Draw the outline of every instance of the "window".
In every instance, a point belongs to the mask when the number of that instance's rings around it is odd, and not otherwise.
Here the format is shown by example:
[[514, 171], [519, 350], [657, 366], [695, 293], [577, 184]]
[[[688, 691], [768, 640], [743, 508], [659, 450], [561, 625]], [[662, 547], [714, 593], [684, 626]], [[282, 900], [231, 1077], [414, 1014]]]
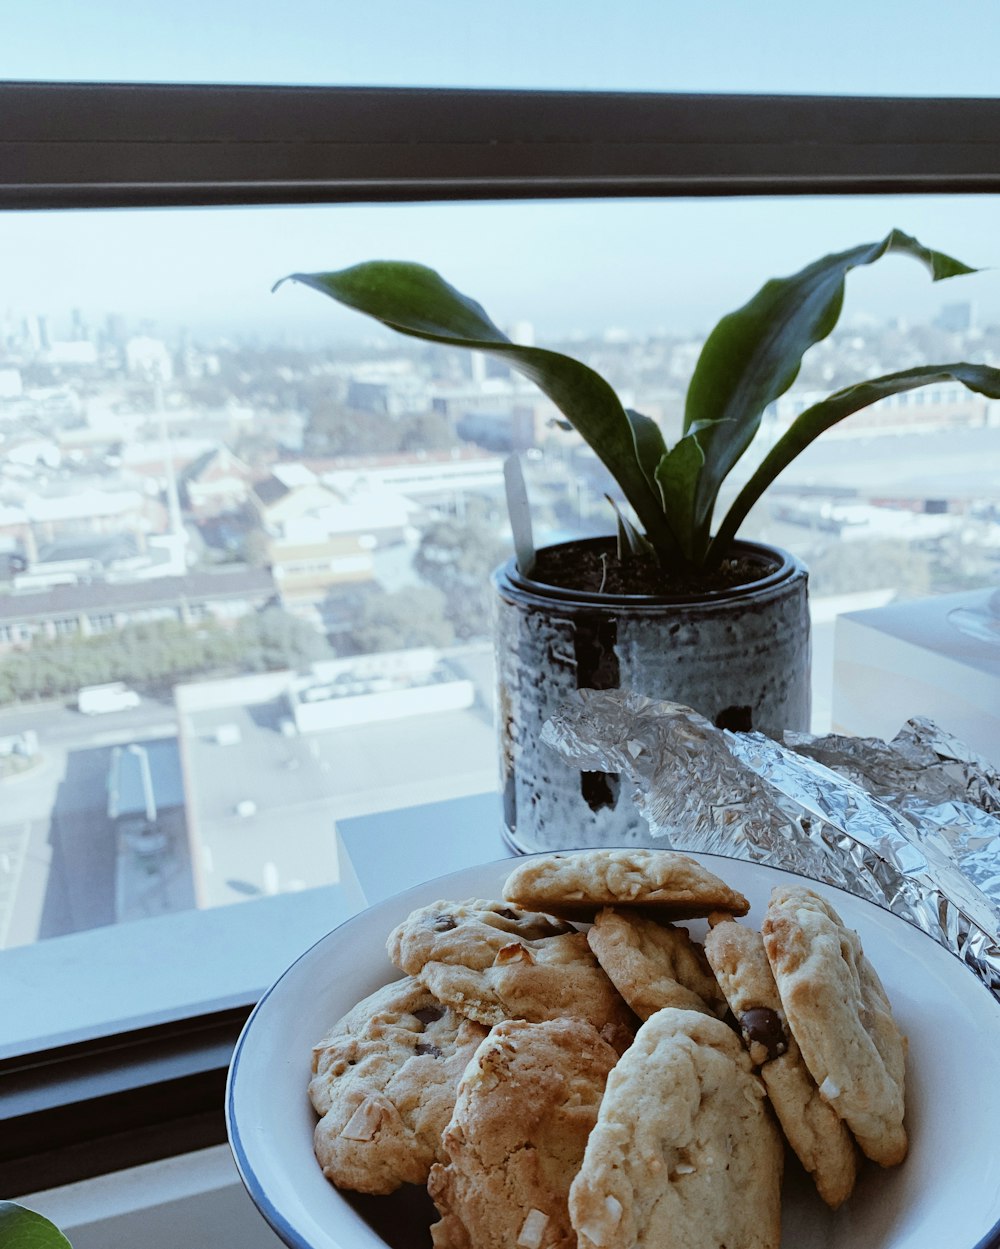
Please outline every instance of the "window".
[[[307, 785], [338, 762], [304, 743], [273, 656], [304, 635], [341, 639], [364, 620], [372, 635], [401, 623], [375, 615], [364, 585], [370, 543], [351, 555], [313, 481], [292, 475], [248, 498], [275, 448], [292, 464], [316, 430], [295, 400], [304, 387], [336, 395], [358, 359], [362, 325], [300, 289], [265, 294], [276, 277], [393, 251], [432, 262], [504, 321], [529, 320], [553, 342], [584, 332], [596, 363], [668, 419], [699, 331], [770, 276], [811, 258], [830, 242], [830, 203], [837, 203], [836, 242], [855, 243], [897, 223], [972, 262], [989, 263], [1000, 175], [997, 102], [607, 96], [300, 89], [38, 86], [13, 83], [0, 91], [6, 125], [0, 223], [10, 267], [4, 298], [14, 311], [0, 363], [0, 405], [65, 433], [103, 427], [103, 489], [88, 515], [104, 573], [95, 582], [59, 565], [73, 581], [21, 588], [3, 599], [4, 609], [30, 593], [100, 592], [107, 601], [91, 603], [97, 643], [110, 619], [150, 668], [139, 689], [145, 730], [135, 743], [129, 706], [81, 721], [106, 755], [117, 746], [176, 741], [153, 766], [157, 815], [194, 859], [160, 858], [160, 894], [133, 889], [128, 933], [110, 927], [106, 908], [137, 881], [104, 874], [104, 921], [81, 907], [75, 934], [4, 949], [0, 959], [28, 989], [7, 1037], [9, 1054], [247, 1005], [270, 976], [332, 920], [330, 896], [314, 888], [328, 863], [288, 867], [270, 857], [260, 796], [226, 789], [228, 780], [269, 770], [308, 807], [321, 810], [330, 790]], [[454, 457], [406, 495], [426, 515], [454, 515], [469, 502], [458, 472], [474, 466], [486, 515], [495, 516], [497, 480], [489, 455]], [[856, 285], [857, 308], [886, 321], [904, 305], [911, 320], [929, 326], [941, 309], [939, 292], [904, 271]], [[82, 965], [97, 970], [68, 1036], [48, 986]], [[303, 580], [346, 574], [334, 596], [329, 585], [304, 585], [293, 624], [277, 616], [280, 558]], [[553, 506], [552, 519], [591, 520], [588, 484], [566, 455], [566, 513]], [[372, 334], [367, 363], [401, 361], [404, 376], [429, 367], [425, 354]], [[1000, 322], [987, 280], [968, 278], [964, 294], [981, 308], [974, 330]], [[986, 411], [962, 459], [987, 464], [998, 424]], [[358, 462], [324, 468], [336, 490], [364, 503]], [[235, 637], [240, 664], [253, 656], [254, 701], [231, 701]], [[62, 441], [85, 458], [47, 465], [44, 446], [26, 468], [56, 476], [87, 466], [87, 442]], [[418, 418], [384, 369], [378, 383], [400, 399], [385, 415], [396, 435]], [[92, 755], [76, 762], [98, 806], [110, 760]], [[154, 908], [184, 878], [198, 903], [232, 902], [214, 909]], [[193, 806], [167, 801], [171, 771], [184, 767], [200, 798]], [[183, 439], [205, 438], [205, 412], [227, 433], [185, 460], [172, 454]], [[807, 515], [772, 523], [822, 546], [829, 532]], [[348, 771], [373, 767], [378, 737], [365, 726]], [[491, 730], [481, 714], [475, 726], [488, 763], [469, 767], [469, 787], [492, 769]], [[164, 604], [149, 573], [158, 558], [171, 564], [175, 594]], [[206, 546], [189, 562], [195, 533], [174, 544], [173, 502]], [[537, 283], [525, 258], [533, 249], [565, 267]], [[268, 337], [253, 344], [251, 308], [267, 304]], [[35, 860], [21, 854], [21, 881], [44, 891]], [[129, 395], [108, 394], [108, 367], [128, 379]], [[591, 266], [605, 285], [587, 322]], [[480, 437], [498, 425], [487, 408], [474, 412]], [[266, 748], [250, 769], [230, 763], [263, 742]], [[274, 510], [294, 496], [299, 530]], [[638, 85], [597, 79], [566, 84], [612, 88]], [[64, 292], [46, 283], [58, 270], [73, 277]], [[94, 664], [92, 687], [120, 679]], [[181, 333], [194, 308], [202, 322], [197, 334]], [[329, 671], [315, 685], [334, 690], [340, 673]], [[41, 73], [28, 56], [12, 76]], [[254, 441], [266, 411], [269, 447]], [[302, 654], [303, 667], [330, 661], [327, 655]], [[182, 828], [192, 811], [210, 830]], [[135, 59], [129, 66], [103, 76], [139, 76]], [[399, 514], [391, 530], [412, 528], [412, 515]], [[372, 677], [350, 675], [360, 698]], [[320, 712], [334, 697], [302, 701]], [[537, 67], [535, 85], [558, 86]], [[147, 802], [140, 767], [136, 803]], [[446, 748], [469, 749], [469, 733]]]

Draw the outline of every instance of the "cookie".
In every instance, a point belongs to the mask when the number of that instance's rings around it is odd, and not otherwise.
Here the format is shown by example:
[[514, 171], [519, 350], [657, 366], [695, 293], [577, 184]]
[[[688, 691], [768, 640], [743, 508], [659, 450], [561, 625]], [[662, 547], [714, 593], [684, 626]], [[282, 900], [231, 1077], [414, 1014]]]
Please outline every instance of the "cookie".
[[[499, 949], [488, 967], [469, 966], [461, 962], [430, 961], [420, 968], [416, 974], [436, 998], [471, 1018], [491, 1027], [511, 1018], [535, 1022], [571, 1016], [589, 1021], [620, 1051], [631, 1042], [635, 1024], [634, 1016], [590, 950], [586, 933], [576, 931], [536, 940], [512, 940]], [[463, 956], [459, 947], [456, 958]]]
[[570, 925], [546, 915], [526, 912], [502, 902], [479, 899], [470, 899], [462, 902], [440, 901], [414, 911], [392, 931], [387, 942], [388, 955], [394, 964], [409, 975], [415, 975], [427, 964], [436, 962], [461, 964], [476, 969], [489, 968], [500, 950], [514, 941], [532, 940], [573, 931]]
[[700, 945], [692, 939], [685, 929], [662, 923], [638, 912], [615, 908], [603, 908], [597, 915], [587, 935], [589, 944], [602, 967], [633, 1011], [644, 1021], [658, 1010], [671, 1006], [724, 1016], [727, 1002]]
[[508, 1022], [495, 1027], [477, 1049], [460, 1083], [454, 1114], [443, 1136], [443, 1161], [432, 1166], [428, 1188], [442, 1218], [431, 1230], [435, 1249], [573, 1249], [577, 1242], [570, 1223], [567, 1203], [570, 1186], [582, 1162], [589, 1133], [594, 1126], [607, 1078], [619, 1056], [589, 1024], [569, 1019], [537, 1023]]
[[865, 1155], [884, 1166], [899, 1164], [908, 1152], [904, 1123], [905, 1040], [896, 1025], [884, 989], [862, 949], [858, 934], [846, 928], [834, 908], [812, 890], [793, 886], [774, 889], [762, 926], [764, 945], [790, 1029], [822, 1097], [848, 1125]]
[[510, 874], [503, 889], [504, 898], [515, 904], [576, 920], [591, 919], [603, 906], [655, 908], [656, 915], [668, 920], [706, 916], [715, 909], [743, 916], [750, 908], [744, 897], [690, 857], [673, 851], [623, 848], [551, 854], [529, 858]]
[[581, 1169], [570, 1190], [570, 1215], [580, 1249], [631, 1249], [640, 1244], [665, 1249], [778, 1249], [780, 1238], [780, 1190], [784, 1145], [768, 1111], [762, 1082], [752, 1073], [750, 1058], [733, 1031], [723, 1021], [693, 1011], [667, 1008], [652, 1016], [638, 1031], [635, 1042], [612, 1071]]
[[821, 1097], [789, 1030], [761, 935], [725, 916], [712, 927], [705, 940], [705, 952], [740, 1028], [754, 1067], [759, 1070], [784, 1135], [814, 1182], [821, 1197], [832, 1209], [840, 1205], [851, 1193], [856, 1178], [857, 1160], [853, 1139], [838, 1115]]
[[404, 1183], [424, 1183], [439, 1150], [441, 1134], [453, 1111], [459, 1080], [487, 1030], [438, 1002], [420, 982], [407, 978], [389, 984], [359, 1003], [313, 1048], [309, 1097], [320, 1119], [314, 1131], [314, 1150], [326, 1176], [337, 1186], [367, 1193], [389, 1193]]

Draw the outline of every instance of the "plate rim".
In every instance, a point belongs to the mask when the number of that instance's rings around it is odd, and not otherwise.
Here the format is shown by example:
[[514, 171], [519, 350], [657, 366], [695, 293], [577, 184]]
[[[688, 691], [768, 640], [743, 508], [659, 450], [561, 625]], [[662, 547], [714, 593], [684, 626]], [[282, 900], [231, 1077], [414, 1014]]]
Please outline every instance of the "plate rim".
[[[247, 1038], [258, 1014], [266, 1002], [301, 961], [338, 932], [378, 907], [402, 901], [433, 883], [472, 871], [493, 868], [507, 862], [514, 865], [527, 859], [574, 853], [589, 849], [612, 849], [620, 847], [569, 847], [560, 850], [511, 855], [466, 866], [422, 881], [367, 906], [341, 921], [302, 951], [263, 992], [242, 1027], [227, 1070], [224, 1109], [228, 1142], [242, 1184], [260, 1214], [289, 1249], [315, 1249], [314, 1245], [300, 1234], [269, 1198], [247, 1155], [237, 1121], [234, 1097], [238, 1069]], [[718, 853], [682, 849], [675, 851], [694, 858], [735, 862], [776, 872], [832, 890], [903, 923], [954, 959], [977, 983], [996, 1009], [1000, 1011], [1000, 1001], [956, 952], [944, 946], [918, 925], [871, 900], [853, 893], [843, 886], [820, 881], [789, 868]], [[984, 1236], [968, 1249], [1000, 1249], [1000, 1222], [1000, 1217]], [[331, 1241], [339, 1249], [349, 1249], [339, 1243]], [[658, 847], [627, 847], [649, 849]]]

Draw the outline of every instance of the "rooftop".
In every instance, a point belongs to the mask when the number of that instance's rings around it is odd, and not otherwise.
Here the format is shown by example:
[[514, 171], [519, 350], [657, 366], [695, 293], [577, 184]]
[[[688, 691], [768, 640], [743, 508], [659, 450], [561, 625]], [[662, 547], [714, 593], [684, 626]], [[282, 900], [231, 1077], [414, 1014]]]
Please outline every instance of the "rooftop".
[[204, 601], [225, 598], [257, 598], [278, 593], [271, 572], [265, 569], [241, 567], [235, 569], [210, 573], [199, 572], [132, 582], [96, 582], [55, 586], [45, 590], [0, 594], [0, 622], [70, 615], [78, 612], [99, 610], [110, 611], [175, 604], [182, 600]]

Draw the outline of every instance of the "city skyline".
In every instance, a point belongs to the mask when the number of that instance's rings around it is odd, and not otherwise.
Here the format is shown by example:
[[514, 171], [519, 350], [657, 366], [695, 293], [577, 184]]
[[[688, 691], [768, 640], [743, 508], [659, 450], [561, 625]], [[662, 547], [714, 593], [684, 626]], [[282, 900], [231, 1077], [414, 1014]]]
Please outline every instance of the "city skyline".
[[363, 340], [377, 336], [375, 324], [289, 283], [273, 294], [274, 282], [290, 273], [337, 269], [373, 258], [410, 259], [437, 268], [448, 281], [483, 304], [498, 325], [528, 319], [542, 338], [555, 339], [619, 328], [632, 333], [705, 334], [720, 317], [747, 301], [767, 279], [792, 272], [823, 254], [879, 238], [895, 225], [981, 271], [936, 285], [914, 261], [892, 256], [848, 278], [844, 315], [931, 323], [942, 305], [962, 300], [976, 304], [983, 324], [1000, 322], [1000, 251], [994, 230], [1000, 196], [690, 201], [567, 201], [531, 203], [7, 213], [0, 216], [5, 258], [0, 311], [69, 313], [74, 307], [218, 333], [270, 332], [284, 338]]
[[[338, 269], [369, 259], [407, 259], [427, 264], [482, 303], [500, 325], [527, 319], [548, 339], [616, 327], [637, 332], [705, 333], [722, 315], [746, 302], [767, 278], [791, 273], [820, 255], [879, 238], [895, 226], [983, 270], [946, 297], [977, 302], [984, 321], [1000, 321], [1000, 250], [995, 229], [1000, 196], [910, 195], [325, 206], [321, 207], [8, 213], [0, 215], [0, 307], [103, 306], [103, 310], [244, 332], [265, 324], [288, 333], [364, 339], [374, 327], [299, 288], [270, 288], [287, 273]], [[938, 5], [915, 0], [903, 11], [894, 0], [845, 0], [833, 10], [810, 10], [786, 0], [753, 10], [730, 0], [708, 7], [636, 0], [623, 14], [600, 0], [512, 0], [500, 10], [470, 10], [458, 0], [429, 0], [417, 10], [396, 0], [372, 0], [363, 7], [338, 0], [291, 0], [279, 9], [260, 0], [221, 0], [209, 7], [186, 0], [165, 7], [154, 0], [100, 0], [82, 7], [70, 0], [40, 0], [13, 15], [0, 50], [0, 78], [17, 80], [366, 85], [722, 93], [973, 96], [994, 94], [1000, 11], [977, 0], [956, 0], [948, 9], [949, 30], [966, 31], [959, 56], [943, 56]], [[930, 322], [943, 299], [915, 264], [892, 258], [849, 280], [846, 312]]]

